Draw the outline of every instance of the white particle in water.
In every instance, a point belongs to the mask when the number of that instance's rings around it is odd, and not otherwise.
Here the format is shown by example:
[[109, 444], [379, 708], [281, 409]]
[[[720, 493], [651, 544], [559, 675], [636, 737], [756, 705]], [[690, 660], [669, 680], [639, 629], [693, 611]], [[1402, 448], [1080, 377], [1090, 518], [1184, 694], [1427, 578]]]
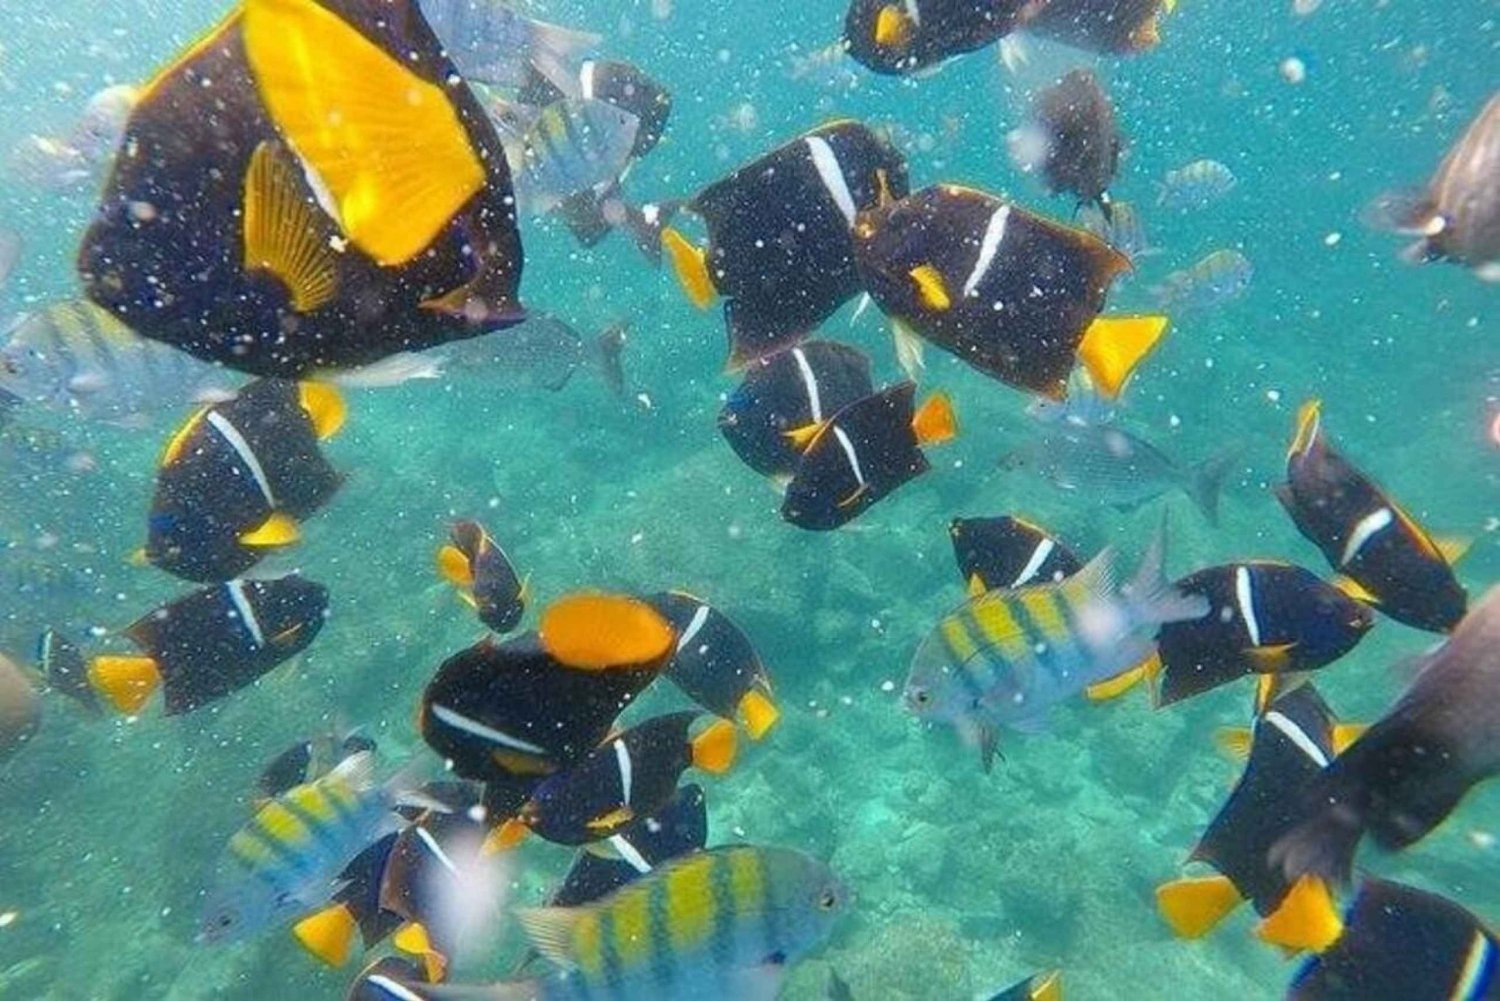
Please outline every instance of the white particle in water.
[[0, 928], [6, 927], [14, 923], [17, 919], [19, 915], [17, 911], [8, 911], [0, 914]]
[[1298, 57], [1289, 57], [1280, 64], [1280, 72], [1286, 83], [1293, 85], [1299, 85], [1305, 81], [1307, 73], [1306, 64]]
[[890, 680], [885, 680], [880, 687], [880, 691], [887, 693], [893, 692], [895, 688], [894, 682]]
[[1276, 389], [1268, 389], [1265, 394], [1267, 399], [1272, 403], [1279, 403], [1281, 399], [1282, 395], [1280, 391]]
[[1340, 232], [1334, 231], [1326, 235], [1324, 239], [1325, 246], [1332, 248], [1341, 242], [1342, 236]]

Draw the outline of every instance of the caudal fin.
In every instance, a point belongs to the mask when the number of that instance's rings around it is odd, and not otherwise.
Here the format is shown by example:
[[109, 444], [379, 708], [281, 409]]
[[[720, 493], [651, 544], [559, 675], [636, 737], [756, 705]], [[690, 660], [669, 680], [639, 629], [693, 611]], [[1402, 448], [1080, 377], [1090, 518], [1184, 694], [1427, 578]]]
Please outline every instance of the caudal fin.
[[1165, 521], [1148, 547], [1135, 577], [1121, 589], [1137, 622], [1143, 625], [1156, 625], [1202, 618], [1211, 610], [1206, 596], [1183, 593], [1168, 581], [1164, 572], [1164, 556], [1166, 532]]
[[1205, 460], [1191, 469], [1185, 488], [1189, 496], [1211, 525], [1218, 526], [1219, 503], [1225, 481], [1234, 467], [1239, 455], [1239, 448], [1230, 448]]

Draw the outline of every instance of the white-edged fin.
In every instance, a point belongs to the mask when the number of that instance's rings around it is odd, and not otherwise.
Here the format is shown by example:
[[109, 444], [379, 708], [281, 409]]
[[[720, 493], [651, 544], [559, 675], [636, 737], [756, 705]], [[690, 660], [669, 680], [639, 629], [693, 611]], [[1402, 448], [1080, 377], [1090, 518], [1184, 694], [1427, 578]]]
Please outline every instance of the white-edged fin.
[[574, 926], [584, 912], [583, 908], [540, 907], [536, 908], [517, 908], [514, 913], [531, 943], [546, 958], [564, 970], [574, 969], [577, 963], [571, 952]]
[[908, 378], [915, 382], [920, 382], [925, 370], [924, 343], [919, 335], [901, 320], [892, 318], [891, 327], [896, 357], [899, 365]]
[[359, 751], [343, 759], [329, 772], [328, 777], [344, 782], [357, 791], [363, 791], [373, 788], [375, 784], [375, 771], [376, 763], [374, 754], [369, 751]]

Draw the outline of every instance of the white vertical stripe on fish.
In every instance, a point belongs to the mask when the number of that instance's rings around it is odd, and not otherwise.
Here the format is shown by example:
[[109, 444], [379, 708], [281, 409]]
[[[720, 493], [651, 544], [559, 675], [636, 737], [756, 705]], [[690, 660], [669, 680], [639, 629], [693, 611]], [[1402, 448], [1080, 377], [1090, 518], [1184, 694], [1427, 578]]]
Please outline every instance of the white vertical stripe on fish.
[[585, 60], [582, 65], [580, 73], [581, 97], [586, 100], [594, 100], [595, 92], [595, 76], [596, 64], [594, 60]]
[[367, 978], [365, 983], [386, 992], [397, 1001], [423, 1001], [422, 997], [396, 981], [384, 975], [377, 974]]
[[244, 580], [234, 579], [226, 582], [225, 586], [230, 599], [251, 637], [256, 648], [264, 646], [264, 634], [261, 626], [244, 589]]
[[805, 140], [810, 152], [814, 165], [825, 188], [845, 218], [851, 229], [855, 223], [856, 211], [854, 202], [836, 155], [826, 140], [819, 136], [809, 136]]
[[815, 422], [821, 421], [823, 418], [819, 388], [814, 374], [801, 348], [794, 348], [792, 354], [797, 363], [802, 378], [809, 402], [812, 417]]
[[1303, 753], [1321, 767], [1327, 767], [1329, 763], [1328, 757], [1311, 737], [1291, 719], [1278, 711], [1272, 710], [1265, 715], [1264, 720], [1278, 729]]
[[1240, 566], [1236, 568], [1235, 579], [1236, 601], [1252, 647], [1261, 647], [1261, 632], [1254, 601], [1252, 582], [1248, 566]]
[[700, 604], [686, 627], [679, 638], [676, 648], [677, 653], [682, 651], [701, 629], [705, 623], [709, 613], [709, 607], [705, 604]]
[[230, 445], [240, 459], [248, 468], [269, 507], [275, 508], [276, 500], [266, 475], [258, 459], [246, 440], [232, 423], [219, 412], [211, 410], [206, 415], [207, 420]]
[[613, 744], [616, 757], [621, 789], [621, 804], [629, 806], [631, 799], [633, 780], [633, 766], [628, 749], [622, 739], [616, 739]]
[[461, 714], [438, 703], [431, 703], [431, 712], [441, 722], [487, 741], [527, 753], [545, 755], [545, 749], [539, 746], [497, 730]]
[[963, 287], [964, 297], [972, 296], [993, 262], [1004, 238], [1011, 209], [1009, 205], [1003, 205], [991, 215], [981, 242], [980, 250], [974, 266]]
[[867, 484], [861, 469], [857, 454], [852, 443], [842, 428], [835, 424], [832, 429], [846, 456], [858, 484], [861, 488]]
[[627, 863], [639, 873], [644, 874], [652, 871], [652, 866], [628, 840], [619, 834], [609, 837], [608, 842]]
[[1037, 574], [1043, 564], [1050, 555], [1055, 547], [1054, 541], [1049, 538], [1043, 538], [1034, 549], [1027, 563], [1009, 586], [1015, 588], [1020, 586]]
[[1347, 566], [1359, 553], [1372, 537], [1390, 525], [1394, 519], [1390, 507], [1381, 507], [1358, 521], [1346, 542], [1340, 561], [1340, 567]]

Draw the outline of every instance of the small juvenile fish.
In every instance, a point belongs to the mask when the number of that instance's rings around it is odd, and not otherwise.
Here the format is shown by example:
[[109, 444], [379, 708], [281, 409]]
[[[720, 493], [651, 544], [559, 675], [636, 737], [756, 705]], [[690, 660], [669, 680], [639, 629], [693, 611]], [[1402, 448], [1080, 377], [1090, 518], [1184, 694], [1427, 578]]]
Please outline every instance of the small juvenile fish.
[[592, 339], [587, 339], [569, 324], [557, 317], [538, 312], [514, 327], [453, 344], [442, 350], [446, 367], [451, 371], [472, 373], [489, 381], [521, 384], [550, 391], [561, 391], [580, 368], [592, 369], [616, 396], [624, 395], [625, 387], [623, 353], [626, 342], [626, 322], [612, 323]]
[[544, 22], [525, 16], [504, 0], [419, 0], [420, 11], [463, 76], [494, 86], [521, 88], [534, 71], [568, 96], [578, 96], [578, 83], [574, 66], [584, 53], [600, 44], [600, 35]]
[[514, 169], [514, 184], [518, 201], [526, 212], [542, 215], [562, 204], [569, 196], [610, 185], [621, 175], [630, 161], [641, 119], [605, 100], [577, 98], [556, 102], [542, 109], [522, 133], [501, 121], [508, 159]]
[[1188, 268], [1169, 273], [1160, 285], [1149, 290], [1161, 308], [1170, 310], [1177, 314], [1215, 309], [1244, 296], [1253, 278], [1253, 265], [1241, 252], [1231, 249], [1221, 249], [1212, 252]]
[[437, 562], [440, 574], [458, 589], [461, 598], [473, 608], [482, 622], [497, 633], [507, 633], [519, 625], [525, 609], [527, 589], [506, 553], [482, 525], [472, 520], [458, 520], [451, 525], [449, 541], [438, 549]]
[[1164, 182], [1159, 185], [1157, 205], [1177, 210], [1202, 208], [1220, 199], [1235, 187], [1239, 181], [1224, 163], [1210, 159], [1200, 159], [1167, 173]]

